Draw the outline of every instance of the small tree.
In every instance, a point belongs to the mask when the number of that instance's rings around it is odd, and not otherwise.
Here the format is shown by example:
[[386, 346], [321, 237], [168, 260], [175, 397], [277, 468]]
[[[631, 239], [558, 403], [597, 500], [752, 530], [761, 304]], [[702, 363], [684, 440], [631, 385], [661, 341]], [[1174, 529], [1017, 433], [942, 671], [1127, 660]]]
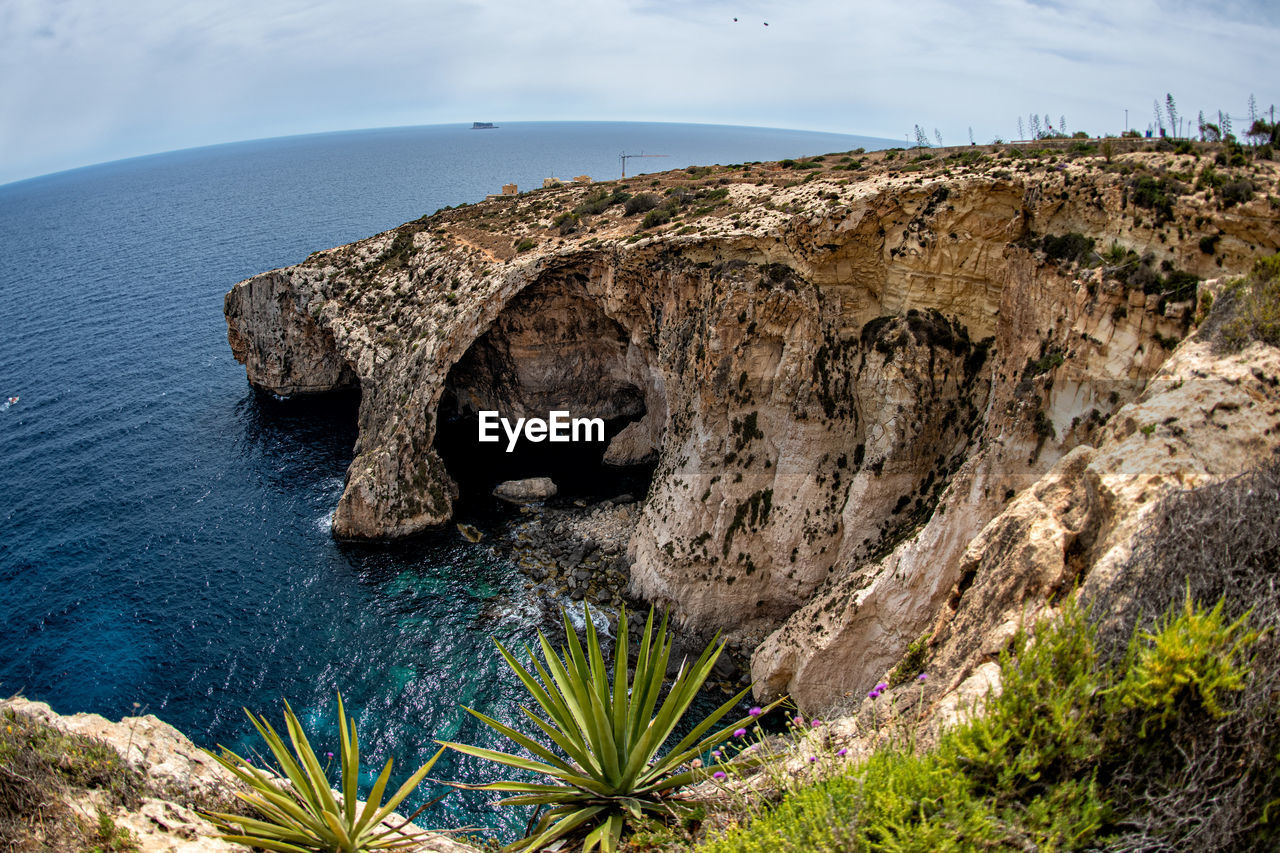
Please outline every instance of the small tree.
[[914, 130], [915, 130], [916, 146], [920, 148], [926, 148], [931, 147], [926, 133], [920, 125], [916, 124]]
[[1171, 133], [1176, 136], [1178, 135], [1178, 115], [1176, 103], [1171, 93], [1167, 93], [1165, 107], [1169, 120]]
[[934, 131], [935, 138], [937, 141], [939, 147], [943, 147], [943, 138], [941, 133], [939, 129], [935, 128]]

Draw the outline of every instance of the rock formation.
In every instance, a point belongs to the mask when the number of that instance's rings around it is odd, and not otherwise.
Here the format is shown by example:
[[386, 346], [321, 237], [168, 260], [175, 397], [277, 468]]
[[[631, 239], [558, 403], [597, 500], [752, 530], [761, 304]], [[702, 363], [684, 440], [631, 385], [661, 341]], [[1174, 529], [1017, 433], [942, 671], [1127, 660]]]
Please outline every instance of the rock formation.
[[[115, 723], [95, 714], [59, 715], [46, 704], [16, 697], [0, 701], [0, 714], [20, 715], [55, 729], [102, 743], [119, 753], [124, 763], [140, 773], [146, 788], [135, 809], [115, 806], [92, 790], [74, 802], [62, 804], [87, 825], [95, 823], [98, 812], [106, 814], [117, 827], [129, 831], [139, 853], [233, 853], [247, 848], [217, 838], [218, 830], [200, 815], [201, 810], [219, 811], [236, 808], [234, 792], [240, 787], [235, 778], [175, 729], [152, 715], [124, 718]], [[428, 835], [419, 849], [427, 853], [465, 853], [476, 849], [441, 835]]]
[[[631, 592], [675, 611], [688, 629], [720, 629], [756, 652], [752, 672], [764, 692], [792, 692], [807, 708], [826, 708], [873, 683], [922, 633], [972, 659], [974, 628], [964, 626], [989, 577], [1013, 578], [1011, 542], [1019, 537], [1067, 556], [1032, 584], [1040, 597], [1068, 583], [1129, 521], [1112, 468], [1145, 481], [1126, 459], [1147, 459], [1154, 475], [1189, 482], [1238, 469], [1236, 453], [1167, 470], [1152, 457], [1160, 436], [1144, 432], [1143, 406], [1203, 407], [1189, 389], [1166, 399], [1153, 377], [1214, 375], [1230, 368], [1192, 352], [1165, 366], [1198, 312], [1196, 280], [1239, 273], [1280, 245], [1274, 163], [1253, 165], [1254, 200], [1228, 205], [1188, 183], [1201, 166], [1193, 157], [1133, 151], [1114, 161], [1064, 148], [1031, 156], [976, 149], [921, 160], [896, 152], [669, 173], [589, 188], [546, 189], [449, 210], [239, 283], [226, 297], [229, 339], [255, 387], [281, 395], [360, 387], [360, 435], [333, 527], [339, 537], [377, 539], [407, 535], [450, 519], [463, 471], [450, 471], [436, 444], [438, 420], [495, 408], [511, 418], [564, 407], [577, 416], [629, 421], [604, 452], [611, 463], [654, 460], [655, 474], [629, 545]], [[627, 216], [627, 208], [650, 207], [661, 216]], [[1009, 614], [973, 610], [976, 621]]]
[[505, 481], [497, 486], [493, 491], [494, 496], [513, 504], [526, 504], [545, 500], [555, 496], [558, 492], [557, 485], [548, 477], [537, 477], [518, 480]]

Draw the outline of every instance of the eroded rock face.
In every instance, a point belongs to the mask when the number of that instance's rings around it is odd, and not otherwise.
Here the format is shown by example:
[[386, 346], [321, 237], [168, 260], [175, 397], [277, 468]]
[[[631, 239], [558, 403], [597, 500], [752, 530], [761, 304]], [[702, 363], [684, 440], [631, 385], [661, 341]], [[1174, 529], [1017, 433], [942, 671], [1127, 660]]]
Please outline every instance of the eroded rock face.
[[[657, 459], [653, 482], [630, 543], [632, 593], [674, 610], [688, 629], [726, 629], [747, 648], [761, 642], [752, 671], [766, 691], [790, 691], [812, 708], [835, 703], [868, 673], [880, 674], [933, 623], [965, 575], [963, 555], [984, 526], [1077, 446], [1090, 443], [1155, 375], [1189, 326], [1195, 305], [1125, 287], [1103, 269], [1048, 258], [1039, 236], [1083, 232], [1102, 250], [1114, 242], [1199, 274], [1245, 269], [1251, 257], [1277, 247], [1276, 212], [1261, 202], [1223, 212], [1190, 197], [1178, 200], [1178, 234], [1128, 206], [1125, 180], [1086, 163], [1037, 172], [917, 177], [877, 173], [859, 182], [828, 176], [787, 187], [767, 176], [735, 175], [697, 227], [632, 238], [635, 221], [608, 207], [585, 233], [558, 239], [552, 222], [589, 191], [557, 190], [450, 211], [239, 284], [227, 297], [229, 334], [255, 385], [279, 392], [320, 382], [330, 364], [348, 365], [362, 389], [359, 441], [333, 528], [341, 537], [378, 538], [407, 534], [450, 518], [457, 485], [433, 445], [439, 406], [545, 416], [548, 407], [634, 419], [607, 448], [607, 462]], [[544, 243], [520, 255], [493, 239], [493, 217], [507, 216], [506, 239], [528, 234]], [[1218, 256], [1205, 256], [1197, 240], [1220, 231]], [[316, 342], [333, 344], [326, 359], [312, 354]], [[684, 193], [684, 174], [665, 178]]]
[[459, 415], [472, 415], [483, 410], [500, 410], [505, 418], [546, 418], [554, 410], [569, 410], [574, 416], [610, 420], [641, 417], [646, 410], [644, 388], [648, 383], [646, 358], [635, 352], [624, 331], [587, 292], [579, 274], [532, 285], [519, 293], [450, 371], [446, 385], [446, 403]]
[[[823, 596], [806, 606], [759, 649], [752, 668], [774, 691], [789, 685], [802, 707], [852, 709], [897, 659], [883, 649], [893, 646], [891, 630], [901, 624], [929, 635], [929, 693], [939, 724], [955, 720], [999, 678], [994, 662], [1017, 630], [1030, 625], [1077, 586], [1092, 600], [1113, 581], [1130, 556], [1135, 535], [1164, 495], [1225, 480], [1269, 459], [1280, 447], [1280, 350], [1257, 343], [1235, 355], [1217, 356], [1207, 342], [1194, 339], [1183, 344], [1135, 400], [1121, 408], [1093, 437], [1093, 443], [1076, 446], [959, 548], [952, 572], [934, 572], [913, 559], [919, 552], [904, 548], [882, 561], [877, 575], [887, 579], [864, 589], [834, 589], [829, 596], [857, 597], [833, 607]], [[946, 513], [933, 519], [920, 536], [942, 529]], [[951, 588], [938, 587], [935, 577], [953, 577]], [[788, 680], [767, 678], [789, 666]]]
[[[307, 313], [304, 297], [292, 289], [292, 282], [287, 275], [268, 273], [245, 282], [234, 294], [228, 294], [224, 306], [228, 323], [228, 338], [234, 357], [245, 365], [252, 385], [257, 389], [283, 396], [314, 394], [356, 387], [356, 375], [337, 350], [331, 333]], [[253, 330], [250, 334], [241, 334], [241, 328]]]

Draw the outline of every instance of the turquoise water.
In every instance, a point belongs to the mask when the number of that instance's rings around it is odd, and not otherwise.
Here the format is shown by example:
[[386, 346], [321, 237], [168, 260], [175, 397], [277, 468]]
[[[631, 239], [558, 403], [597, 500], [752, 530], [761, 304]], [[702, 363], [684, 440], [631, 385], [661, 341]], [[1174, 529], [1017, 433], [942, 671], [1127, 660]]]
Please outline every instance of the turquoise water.
[[[617, 178], [619, 151], [666, 153], [668, 158], [631, 161], [629, 171], [792, 157], [890, 143], [865, 138], [762, 129], [663, 124], [523, 123], [488, 131], [442, 126], [342, 133], [223, 145], [101, 165], [0, 186], [0, 397], [21, 396], [18, 404], [0, 412], [0, 458], [5, 478], [0, 522], [0, 693], [22, 692], [63, 712], [92, 711], [115, 718], [143, 709], [177, 726], [202, 745], [254, 746], [242, 705], [278, 719], [283, 697], [315, 726], [327, 727], [336, 715], [333, 697], [339, 687], [356, 715], [370, 768], [393, 756], [406, 771], [434, 752], [433, 737], [497, 744], [458, 707], [467, 704], [506, 721], [516, 719], [519, 687], [502, 669], [488, 637], [526, 641], [553, 602], [529, 602], [513, 569], [447, 530], [396, 546], [352, 546], [333, 542], [328, 526], [356, 434], [353, 399], [275, 401], [252, 394], [226, 343], [221, 299], [235, 281], [461, 202], [477, 200], [506, 182], [538, 187], [546, 176]], [[515, 824], [474, 795], [453, 795], [422, 822], [442, 826]], [[449, 757], [433, 776], [468, 781], [491, 777], [476, 761]]]

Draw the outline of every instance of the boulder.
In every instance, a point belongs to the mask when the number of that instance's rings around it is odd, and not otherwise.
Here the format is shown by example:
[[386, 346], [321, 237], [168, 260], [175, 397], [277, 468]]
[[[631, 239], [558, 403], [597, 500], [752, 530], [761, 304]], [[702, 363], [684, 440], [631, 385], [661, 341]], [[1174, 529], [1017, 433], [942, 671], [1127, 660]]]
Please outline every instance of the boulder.
[[492, 494], [502, 500], [516, 504], [527, 504], [542, 501], [555, 496], [558, 492], [558, 487], [549, 477], [536, 477], [517, 480], [512, 480], [501, 483], [493, 490]]

